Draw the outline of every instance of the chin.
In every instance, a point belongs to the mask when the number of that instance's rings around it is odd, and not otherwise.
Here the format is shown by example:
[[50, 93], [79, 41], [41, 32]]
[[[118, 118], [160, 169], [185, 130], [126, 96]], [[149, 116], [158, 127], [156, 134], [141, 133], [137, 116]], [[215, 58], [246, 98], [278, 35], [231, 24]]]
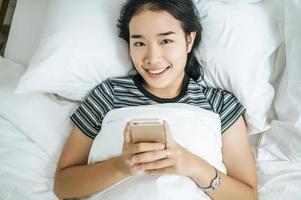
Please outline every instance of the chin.
[[153, 88], [159, 89], [163, 89], [169, 87], [167, 86], [171, 84], [165, 82], [164, 83], [160, 83], [156, 82], [157, 83], [151, 82], [152, 83], [148, 82], [148, 85]]

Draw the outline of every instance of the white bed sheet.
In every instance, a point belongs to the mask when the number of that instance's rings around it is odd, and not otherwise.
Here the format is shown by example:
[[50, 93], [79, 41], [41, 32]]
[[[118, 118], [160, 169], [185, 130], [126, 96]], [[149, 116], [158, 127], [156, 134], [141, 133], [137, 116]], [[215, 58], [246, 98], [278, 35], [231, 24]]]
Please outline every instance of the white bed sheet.
[[281, 53], [284, 55], [277, 55], [281, 58], [286, 58], [286, 60], [277, 59], [276, 65], [276, 69], [284, 68], [278, 81], [278, 88], [276, 94], [274, 107], [275, 109], [275, 115], [271, 125], [271, 129], [264, 133], [259, 143], [257, 159], [257, 165], [260, 188], [261, 199], [265, 200], [276, 199], [301, 200], [301, 78], [301, 2], [297, 0], [278, 1], [282, 7], [280, 25], [284, 44]]
[[35, 143], [31, 141], [24, 135], [22, 131], [17, 129], [13, 124], [0, 116], [0, 168], [0, 200], [15, 200], [19, 199], [36, 200], [52, 200], [57, 199], [52, 190], [53, 175], [50, 172], [49, 166], [54, 165], [48, 155], [45, 154]]
[[[250, 138], [257, 162], [257, 170], [259, 185], [259, 200], [280, 200], [284, 199], [293, 200], [301, 200], [301, 102], [301, 59], [301, 2], [298, 0], [276, 0], [284, 9], [284, 14], [289, 17], [283, 19], [287, 28], [284, 27], [284, 40], [286, 44], [284, 53], [286, 54], [288, 67], [283, 72], [284, 76], [279, 76], [279, 85], [275, 101], [276, 115], [279, 118], [272, 121], [272, 128], [263, 134], [259, 142], [259, 149], [256, 145], [258, 136]], [[45, 143], [35, 137], [28, 137], [29, 129], [21, 130], [14, 124], [18, 123], [11, 118], [10, 121], [0, 115], [0, 199], [9, 200], [21, 199], [32, 200], [48, 200], [57, 199], [52, 191], [54, 169], [56, 164], [57, 152], [61, 146], [57, 145], [57, 149], [51, 150], [50, 146], [45, 147]], [[52, 107], [54, 104], [61, 105], [62, 110], [66, 110], [62, 102], [55, 99], [51, 99], [43, 102], [39, 107]], [[16, 83], [8, 82], [24, 72], [14, 71], [11, 77], [6, 77], [0, 80], [0, 84], [6, 81], [14, 87]], [[66, 137], [59, 137], [59, 134], [53, 134], [53, 136], [61, 145]], [[0, 79], [3, 67], [11, 70], [10, 62], [6, 62], [7, 66], [0, 66]], [[37, 129], [35, 132], [36, 136], [45, 134], [44, 130]], [[36, 123], [39, 123], [38, 117], [35, 117]], [[280, 65], [286, 63], [280, 60]], [[13, 110], [14, 106], [6, 110]], [[50, 124], [52, 119], [48, 119]]]
[[[20, 130], [14, 125], [14, 121], [9, 121], [5, 119], [0, 115], [0, 176], [0, 199], [10, 200], [21, 199], [33, 200], [38, 199], [57, 199], [52, 191], [54, 169], [57, 162], [49, 152], [41, 148], [44, 144], [38, 144], [42, 141], [28, 137], [28, 131]], [[257, 160], [257, 171], [259, 179], [259, 197], [263, 200], [280, 200], [284, 199], [295, 200], [300, 199], [301, 193], [299, 185], [301, 185], [301, 166], [299, 162], [293, 162], [289, 160], [282, 160], [277, 157], [266, 157]], [[56, 134], [52, 134], [59, 144], [66, 137], [60, 137]], [[52, 99], [51, 105], [55, 102], [62, 106], [66, 105], [57, 102], [60, 100]], [[36, 134], [45, 134], [44, 130], [36, 130]], [[255, 152], [257, 149], [255, 143], [252, 148]], [[43, 106], [48, 106], [43, 100]], [[49, 123], [53, 123], [53, 120], [49, 119]], [[262, 151], [258, 150], [262, 157]], [[0, 70], [4, 68], [1, 65]], [[266, 153], [265, 145], [263, 147]], [[10, 81], [9, 77], [5, 77]], [[52, 151], [57, 151], [57, 148]], [[13, 67], [8, 65], [7, 67]]]

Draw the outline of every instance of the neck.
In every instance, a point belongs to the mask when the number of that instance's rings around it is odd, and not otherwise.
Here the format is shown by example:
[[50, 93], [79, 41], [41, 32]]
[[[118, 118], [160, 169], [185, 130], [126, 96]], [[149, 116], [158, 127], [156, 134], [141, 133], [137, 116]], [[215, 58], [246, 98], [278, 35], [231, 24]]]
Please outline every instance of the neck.
[[171, 99], [177, 97], [181, 92], [184, 82], [184, 75], [180, 77], [179, 76], [178, 80], [183, 80], [181, 81], [175, 81], [175, 82], [171, 84], [166, 87], [162, 88], [152, 88], [147, 85], [148, 84], [143, 83], [144, 88], [150, 93], [160, 98], [167, 99]]

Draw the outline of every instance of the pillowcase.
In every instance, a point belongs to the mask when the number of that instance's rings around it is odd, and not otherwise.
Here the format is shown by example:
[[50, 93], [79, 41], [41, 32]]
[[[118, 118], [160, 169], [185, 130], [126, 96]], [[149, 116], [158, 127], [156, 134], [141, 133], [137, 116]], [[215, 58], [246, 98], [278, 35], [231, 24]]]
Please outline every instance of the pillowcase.
[[38, 49], [31, 60], [27, 71], [21, 79], [16, 90], [17, 93], [55, 93], [66, 98], [74, 100], [83, 100], [90, 91], [98, 84], [109, 77], [115, 77], [127, 75], [132, 66], [128, 55], [127, 44], [119, 38], [116, 24], [118, 19], [121, 6], [124, 1], [118, 0], [105, 1], [93, 0], [84, 1], [80, 0], [53, 0], [49, 2], [43, 35]]
[[277, 13], [274, 5], [269, 2], [264, 1], [252, 4], [226, 4], [215, 1], [208, 1], [208, 15], [201, 21], [203, 28], [203, 41], [199, 50], [195, 52], [199, 60], [203, 65], [205, 82], [211, 87], [223, 88], [233, 93], [238, 99], [247, 109], [245, 115], [250, 134], [254, 134], [262, 132], [269, 129], [268, 115], [270, 110], [274, 95], [274, 89], [271, 83], [271, 79], [274, 68], [275, 56], [280, 43], [280, 38], [277, 23], [274, 17]]
[[[20, 81], [15, 91], [17, 93], [54, 93], [66, 98], [78, 101], [84, 100], [88, 93], [98, 84], [109, 77], [124, 76], [133, 68], [128, 53], [127, 43], [118, 37], [118, 31], [116, 26], [121, 7], [125, 0], [116, 0], [106, 1], [90, 0], [86, 1], [78, 0], [53, 0], [48, 2], [47, 14], [45, 21], [44, 30], [39, 47], [30, 61], [28, 69]], [[202, 9], [202, 16], [204, 16], [207, 10]], [[203, 6], [204, 0], [199, 3]]]
[[0, 97], [1, 101], [0, 106], [0, 115], [12, 123], [37, 145], [55, 161], [57, 161], [66, 139], [69, 135], [72, 125], [69, 116], [73, 113], [77, 106], [75, 103], [64, 101], [58, 101], [53, 96], [45, 94], [18, 94], [14, 94], [13, 90], [17, 84], [17, 82], [25, 70], [25, 67], [7, 59], [0, 58]]
[[[112, 76], [126, 76], [132, 65], [128, 55], [127, 45], [119, 38], [116, 24], [121, 6], [124, 1], [117, 0], [107, 1], [89, 0], [89, 2], [78, 0], [52, 0], [49, 4], [48, 13], [40, 46], [31, 61], [28, 69], [20, 81], [16, 90], [17, 93], [54, 93], [72, 100], [83, 100], [94, 87], [105, 79]], [[246, 118], [252, 134], [268, 129], [267, 115], [273, 96], [273, 89], [268, 80], [272, 71], [273, 56], [278, 46], [277, 36], [272, 19], [274, 13], [269, 10], [269, 3], [265, 1], [251, 4], [227, 4], [216, 1], [208, 1], [204, 0], [195, 2], [202, 18], [202, 24], [204, 28], [203, 41], [201, 48], [196, 54], [204, 65], [206, 80], [210, 86], [221, 87], [234, 93], [247, 109]], [[262, 103], [257, 103], [260, 98]], [[210, 64], [210, 68], [205, 66]]]
[[45, 12], [48, 4], [48, 0], [18, 0], [14, 14], [13, 20], [11, 25], [8, 39], [7, 44], [5, 50], [5, 57], [15, 61], [25, 66], [27, 66], [31, 57], [32, 57], [39, 44], [41, 37], [43, 26], [45, 19]]
[[[26, 66], [28, 66], [30, 60], [39, 45], [40, 40], [42, 35], [43, 25], [46, 19], [45, 13], [47, 9], [49, 0], [18, 0], [13, 19], [8, 40], [5, 51], [5, 57], [15, 61]], [[193, 0], [197, 3], [201, 2], [205, 2], [208, 0]], [[259, 1], [257, 0], [245, 0], [244, 2]]]
[[[123, 131], [128, 120], [135, 119], [155, 118], [165, 120], [169, 123], [173, 137], [179, 144], [194, 154], [200, 157], [221, 171], [226, 173], [226, 169], [222, 161], [222, 149], [221, 128], [219, 115], [210, 111], [185, 104], [174, 103], [172, 104], [162, 104], [142, 106], [128, 107], [114, 110], [109, 112], [105, 117], [102, 124], [102, 129], [95, 139], [91, 148], [88, 163], [95, 163], [119, 155], [122, 151], [124, 134]], [[158, 199], [171, 199], [175, 200], [190, 199], [211, 199], [204, 192], [200, 190], [196, 184], [188, 177], [176, 175], [162, 175], [156, 176], [142, 173], [118, 183], [95, 195], [92, 199], [109, 199], [138, 200], [143, 199], [147, 200]], [[181, 191], [176, 189], [181, 187]]]
[[233, 3], [242, 4], [251, 3], [255, 3], [263, 0], [212, 0], [214, 1], [218, 1], [226, 3]]
[[258, 2], [263, 0], [193, 0], [194, 2], [194, 3], [198, 4], [198, 3], [206, 1], [218, 1], [226, 3], [241, 3], [239, 4], [253, 3]]
[[25, 71], [26, 70], [24, 66], [15, 62], [11, 61], [10, 59], [6, 59], [0, 56], [0, 86], [3, 91], [4, 89], [8, 90], [16, 87], [18, 79], [20, 78]]

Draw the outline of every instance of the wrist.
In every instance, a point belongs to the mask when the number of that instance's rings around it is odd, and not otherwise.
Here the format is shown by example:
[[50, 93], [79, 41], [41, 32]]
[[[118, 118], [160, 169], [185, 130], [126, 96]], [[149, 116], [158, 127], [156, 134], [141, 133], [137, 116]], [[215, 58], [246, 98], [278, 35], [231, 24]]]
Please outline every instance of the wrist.
[[114, 166], [115, 166], [117, 170], [120, 175], [126, 178], [127, 177], [128, 177], [132, 176], [131, 169], [128, 167], [127, 166], [125, 163], [124, 159], [123, 159], [122, 155], [115, 157], [114, 160]]
[[214, 191], [220, 186], [221, 182], [221, 178], [219, 174], [217, 169], [215, 168], [214, 167], [215, 173], [215, 174], [214, 178], [210, 181], [210, 185], [207, 187], [201, 187], [202, 190], [207, 193], [210, 192]]
[[192, 168], [190, 172], [190, 177], [202, 188], [206, 188], [211, 185], [212, 178], [213, 180], [216, 175], [216, 169], [204, 160], [196, 156], [195, 162], [193, 166], [193, 170]]

